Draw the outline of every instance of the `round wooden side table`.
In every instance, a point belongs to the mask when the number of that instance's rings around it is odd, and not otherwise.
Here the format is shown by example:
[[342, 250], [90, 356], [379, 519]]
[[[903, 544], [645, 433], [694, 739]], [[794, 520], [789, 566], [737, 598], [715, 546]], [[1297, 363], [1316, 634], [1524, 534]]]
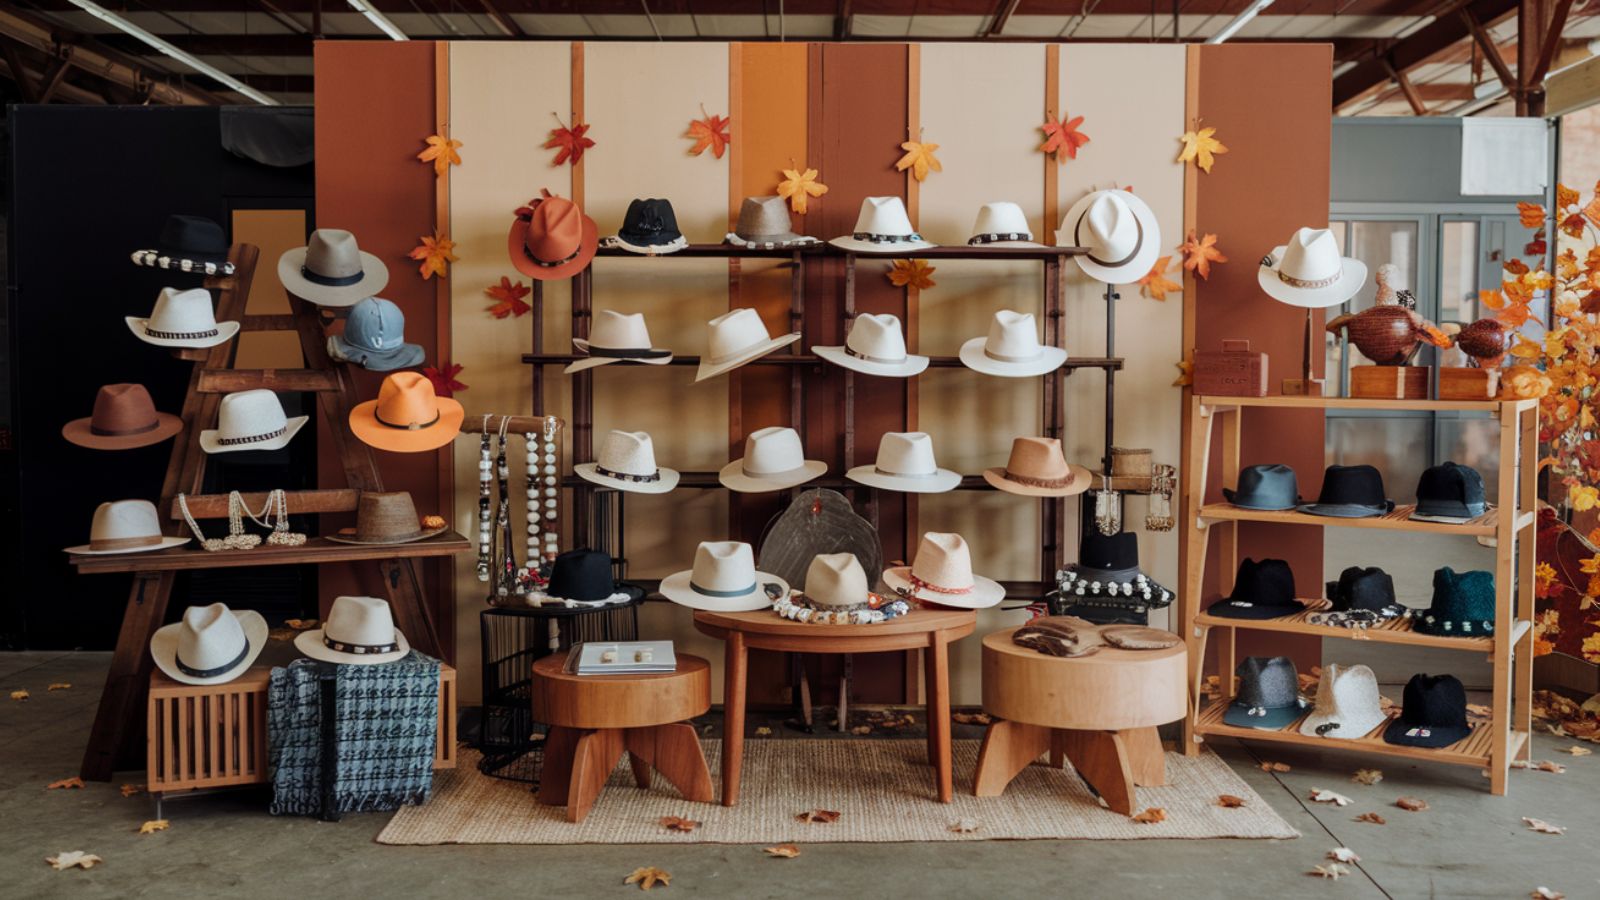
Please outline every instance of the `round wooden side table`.
[[637, 785], [649, 789], [654, 769], [690, 801], [713, 802], [714, 797], [709, 770], [696, 731], [685, 721], [708, 712], [710, 705], [710, 666], [704, 658], [678, 654], [675, 673], [582, 676], [564, 673], [565, 654], [542, 657], [532, 666], [531, 699], [534, 720], [549, 725], [538, 798], [541, 803], [566, 806], [567, 821], [579, 822], [586, 816], [625, 749], [628, 753]]
[[1156, 726], [1181, 719], [1188, 713], [1186, 686], [1186, 649], [1182, 644], [1162, 650], [1127, 650], [1105, 647], [1092, 655], [1075, 658], [1052, 657], [1012, 643], [1014, 628], [986, 635], [982, 640], [983, 709], [997, 720], [988, 727], [978, 760], [974, 791], [977, 796], [999, 796], [1018, 773], [1048, 750], [1052, 767], [1060, 767], [1064, 758], [1114, 811], [1132, 816], [1135, 806], [1135, 787], [1165, 784], [1164, 757]]

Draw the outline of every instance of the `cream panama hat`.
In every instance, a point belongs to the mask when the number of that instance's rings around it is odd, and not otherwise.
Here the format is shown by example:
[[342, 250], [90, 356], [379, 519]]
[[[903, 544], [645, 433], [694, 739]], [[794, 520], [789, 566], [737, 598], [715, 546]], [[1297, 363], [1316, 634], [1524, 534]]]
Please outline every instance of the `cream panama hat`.
[[611, 430], [603, 441], [595, 462], [578, 464], [574, 467], [577, 475], [590, 482], [628, 492], [653, 494], [668, 493], [677, 486], [680, 476], [676, 470], [657, 467], [651, 437], [647, 432]]
[[1362, 738], [1387, 721], [1387, 717], [1382, 708], [1378, 685], [1373, 671], [1366, 665], [1343, 666], [1331, 663], [1323, 669], [1312, 711], [1301, 723], [1298, 730], [1302, 735], [1351, 740]]
[[411, 650], [404, 635], [394, 627], [390, 603], [380, 598], [361, 596], [340, 596], [335, 598], [322, 628], [302, 632], [295, 637], [295, 648], [308, 657], [326, 662], [371, 665], [391, 662], [404, 658]]
[[1258, 273], [1258, 283], [1265, 293], [1282, 303], [1305, 308], [1323, 308], [1339, 305], [1359, 292], [1367, 277], [1367, 268], [1362, 261], [1340, 257], [1335, 238], [1330, 230], [1301, 227], [1286, 245], [1277, 247], [1261, 263]]
[[960, 347], [959, 356], [962, 363], [975, 371], [1002, 377], [1029, 377], [1041, 375], [1059, 368], [1068, 359], [1065, 349], [1041, 345], [1036, 320], [1032, 314], [1002, 309], [994, 314], [987, 336], [970, 339]]
[[799, 340], [801, 336], [798, 332], [771, 338], [759, 314], [753, 308], [738, 308], [708, 321], [708, 349], [701, 359], [695, 380], [699, 382], [724, 373]]
[[731, 490], [744, 493], [758, 493], [792, 488], [818, 477], [828, 471], [826, 462], [805, 459], [801, 438], [793, 428], [775, 426], [759, 429], [746, 437], [744, 456], [729, 463], [720, 470], [718, 477], [720, 483]]
[[813, 353], [827, 362], [861, 373], [886, 377], [911, 377], [927, 369], [929, 357], [908, 354], [899, 318], [891, 314], [864, 313], [854, 317], [844, 346], [817, 346], [812, 348]]
[[359, 249], [355, 236], [347, 230], [324, 228], [315, 230], [304, 247], [290, 249], [280, 256], [278, 270], [280, 281], [290, 293], [318, 305], [334, 307], [349, 307], [367, 297], [377, 295], [388, 283], [388, 270], [377, 256]]
[[980, 208], [967, 243], [973, 246], [1026, 247], [1038, 247], [1043, 246], [1034, 240], [1026, 215], [1018, 204], [1007, 201], [986, 203]]
[[159, 628], [151, 637], [150, 651], [157, 668], [177, 682], [194, 685], [211, 685], [229, 682], [249, 668], [265, 646], [269, 631], [266, 621], [259, 613], [251, 610], [233, 611], [219, 602], [204, 606], [192, 606], [186, 609], [180, 621]]
[[725, 244], [752, 249], [778, 249], [819, 244], [818, 239], [794, 232], [789, 211], [784, 198], [775, 196], [748, 197], [743, 200], [735, 229], [725, 235]]
[[969, 546], [960, 534], [928, 532], [921, 539], [916, 556], [910, 566], [893, 567], [885, 570], [882, 577], [885, 584], [902, 596], [943, 606], [971, 609], [987, 608], [997, 605], [1005, 596], [1005, 589], [998, 582], [973, 574]]
[[168, 287], [162, 289], [149, 318], [125, 317], [126, 324], [140, 340], [156, 346], [182, 348], [208, 348], [227, 342], [239, 332], [240, 324], [235, 321], [215, 322], [211, 295], [204, 287], [184, 290]]
[[901, 198], [897, 196], [865, 197], [852, 235], [835, 237], [829, 243], [844, 250], [860, 253], [898, 253], [932, 248], [938, 246], [925, 240], [913, 228]]
[[952, 490], [959, 485], [961, 477], [957, 472], [937, 467], [931, 438], [923, 432], [898, 433], [890, 432], [882, 435], [875, 464], [853, 467], [845, 474], [848, 479], [871, 487], [910, 493], [942, 493]]
[[588, 354], [587, 358], [574, 361], [563, 369], [565, 375], [595, 367], [620, 362], [633, 362], [657, 365], [669, 363], [672, 358], [671, 350], [653, 347], [643, 314], [636, 313], [626, 314], [610, 310], [601, 310], [595, 315], [589, 339], [573, 338], [573, 344], [579, 350]]
[[1091, 192], [1069, 209], [1057, 233], [1057, 245], [1085, 247], [1089, 253], [1075, 257], [1077, 264], [1091, 279], [1112, 284], [1130, 284], [1147, 275], [1160, 253], [1161, 245], [1160, 229], [1154, 212], [1138, 197], [1126, 190], [1110, 189]]
[[308, 416], [286, 417], [278, 397], [272, 390], [256, 389], [226, 394], [219, 403], [218, 428], [201, 430], [199, 441], [204, 452], [211, 454], [249, 450], [275, 450], [286, 446], [306, 423]]
[[995, 488], [1018, 495], [1040, 497], [1062, 497], [1075, 495], [1087, 490], [1093, 477], [1088, 468], [1070, 463], [1065, 459], [1060, 439], [1041, 437], [1018, 437], [1014, 439], [1008, 462], [1005, 466], [986, 469], [983, 474], [984, 479]]
[[93, 515], [88, 544], [64, 548], [68, 553], [87, 555], [110, 555], [154, 551], [184, 545], [189, 539], [185, 537], [162, 535], [159, 516], [154, 504], [146, 500], [122, 500], [99, 504]]
[[658, 591], [667, 599], [689, 608], [725, 612], [753, 611], [770, 607], [774, 600], [788, 595], [789, 587], [780, 577], [755, 570], [752, 549], [748, 543], [731, 541], [700, 542], [697, 548], [692, 569], [671, 574], [661, 581]]
[[814, 609], [835, 609], [857, 607], [869, 602], [869, 587], [864, 569], [854, 554], [846, 552], [815, 555], [808, 567], [805, 584], [802, 589], [806, 602]]

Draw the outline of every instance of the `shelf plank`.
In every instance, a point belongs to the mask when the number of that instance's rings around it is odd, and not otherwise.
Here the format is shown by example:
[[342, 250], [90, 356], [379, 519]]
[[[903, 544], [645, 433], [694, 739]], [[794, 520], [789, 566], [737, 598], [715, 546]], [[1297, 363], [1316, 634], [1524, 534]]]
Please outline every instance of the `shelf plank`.
[[82, 574], [175, 571], [260, 566], [323, 564], [338, 562], [448, 556], [473, 550], [473, 544], [453, 531], [429, 539], [399, 545], [358, 545], [333, 542], [320, 537], [313, 537], [300, 547], [280, 547], [263, 544], [253, 549], [209, 552], [199, 548], [195, 542], [162, 551], [114, 555], [91, 555], [69, 554], [69, 561]]
[[[1345, 518], [1315, 515], [1294, 511], [1265, 511], [1246, 509], [1227, 503], [1211, 503], [1203, 506], [1198, 514], [1202, 520], [1219, 521], [1244, 521], [1331, 527], [1349, 527], [1475, 536], [1495, 535], [1497, 528], [1499, 510], [1491, 509], [1483, 515], [1461, 524], [1415, 521], [1409, 519], [1415, 505], [1400, 505], [1386, 515], [1361, 518]], [[1532, 521], [1532, 512], [1519, 515], [1517, 525], [1518, 531]]]
[[[1457, 637], [1421, 633], [1413, 630], [1413, 619], [1400, 617], [1363, 628], [1348, 628], [1310, 623], [1309, 618], [1317, 609], [1309, 609], [1304, 612], [1273, 619], [1257, 620], [1229, 618], [1202, 612], [1194, 621], [1199, 626], [1236, 628], [1245, 630], [1287, 633], [1432, 647], [1492, 654], [1495, 639], [1491, 636]], [[1529, 619], [1516, 620], [1511, 639], [1513, 645], [1531, 626]], [[1301, 600], [1302, 604], [1318, 602]]]
[[[840, 475], [832, 474], [813, 479], [790, 489], [796, 492], [818, 488], [837, 490], [881, 490], [885, 493], [899, 493], [885, 489], [877, 489], [852, 481]], [[699, 490], [714, 490], [723, 489], [716, 471], [682, 471], [676, 489]], [[998, 490], [980, 475], [963, 475], [961, 481], [953, 490], [978, 490], [991, 491]], [[565, 476], [561, 480], [561, 486], [569, 488], [587, 488], [602, 491], [612, 491], [617, 489], [590, 482], [574, 474]], [[1031, 499], [1051, 500], [1068, 498], [1043, 497]], [[1083, 492], [1074, 497], [1085, 497]]]
[[859, 259], [888, 258], [970, 259], [977, 260], [1042, 260], [1088, 254], [1088, 248], [1072, 246], [1045, 246], [1033, 247], [950, 245], [895, 252], [873, 253], [850, 253], [822, 241], [815, 244], [770, 250], [745, 248], [722, 243], [710, 244], [691, 244], [676, 252], [656, 255], [636, 253], [617, 247], [599, 247], [596, 252], [596, 257], [643, 259], [698, 258], [791, 258], [797, 253], [806, 256], [829, 256], [836, 257], [855, 256]]
[[1417, 399], [1404, 400], [1333, 397], [1282, 396], [1248, 397], [1204, 395], [1197, 398], [1201, 405], [1215, 408], [1228, 407], [1307, 408], [1365, 410], [1458, 411], [1500, 412], [1501, 408], [1509, 405], [1521, 411], [1537, 405], [1538, 400], [1494, 400], [1472, 401]]
[[[1450, 746], [1434, 749], [1395, 745], [1384, 742], [1381, 736], [1387, 721], [1363, 737], [1351, 740], [1302, 735], [1298, 732], [1299, 719], [1281, 729], [1263, 729], [1233, 726], [1225, 723], [1222, 718], [1228, 704], [1220, 700], [1212, 700], [1202, 709], [1196, 720], [1196, 731], [1200, 734], [1232, 737], [1243, 740], [1290, 744], [1315, 748], [1374, 753], [1417, 760], [1478, 767], [1488, 767], [1493, 742], [1492, 729], [1488, 722], [1478, 722], [1467, 737]], [[1514, 758], [1528, 738], [1528, 732], [1513, 730], [1507, 759]]]
[[[752, 360], [744, 365], [756, 366], [792, 366], [833, 365], [814, 355], [775, 353]], [[1124, 363], [1123, 358], [1097, 357], [1069, 357], [1059, 369], [1070, 371], [1083, 369], [1122, 370]], [[566, 365], [576, 361], [590, 358], [585, 354], [530, 353], [522, 356], [523, 363], [533, 365]], [[929, 368], [959, 368], [964, 366], [958, 356], [931, 356], [929, 360]], [[676, 366], [699, 366], [700, 356], [675, 356], [663, 365]], [[644, 366], [649, 364], [624, 362], [610, 365]]]

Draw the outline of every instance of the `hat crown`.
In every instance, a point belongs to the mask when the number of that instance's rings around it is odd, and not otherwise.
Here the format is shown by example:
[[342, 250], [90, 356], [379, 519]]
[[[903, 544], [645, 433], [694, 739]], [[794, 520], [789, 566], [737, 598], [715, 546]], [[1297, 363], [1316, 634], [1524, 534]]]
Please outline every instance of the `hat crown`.
[[577, 205], [567, 198], [551, 196], [532, 201], [529, 223], [524, 233], [524, 243], [527, 253], [537, 261], [549, 263], [564, 261], [577, 253], [582, 241], [584, 217]]
[[219, 602], [204, 606], [189, 606], [183, 614], [177, 638], [176, 659], [179, 664], [190, 669], [208, 671], [224, 667], [235, 661], [247, 647], [247, 638], [238, 619], [225, 604]]
[[377, 540], [411, 536], [421, 532], [420, 522], [411, 495], [405, 491], [383, 492], [362, 491], [358, 500], [356, 533], [360, 540]]
[[433, 382], [419, 372], [402, 371], [389, 374], [381, 384], [374, 412], [379, 424], [402, 429], [415, 429], [425, 427], [437, 421], [441, 415]]
[[1417, 511], [1422, 514], [1459, 515], [1480, 515], [1487, 509], [1482, 476], [1476, 469], [1449, 461], [1438, 465], [1426, 469], [1420, 477], [1417, 489]]
[[759, 429], [747, 436], [742, 467], [745, 474], [753, 476], [768, 476], [786, 473], [802, 467], [805, 462], [803, 446], [798, 431], [789, 427], [774, 426]]
[[199, 216], [176, 214], [167, 216], [159, 232], [158, 245], [162, 250], [179, 253], [204, 253], [209, 254], [226, 253], [228, 245], [221, 226], [213, 220]]
[[1061, 441], [1055, 438], [1025, 436], [1014, 439], [1006, 467], [1006, 474], [1035, 479], [1058, 479], [1070, 477], [1072, 473], [1063, 451]]
[[1448, 566], [1434, 572], [1432, 600], [1428, 613], [1438, 618], [1455, 621], [1493, 621], [1495, 614], [1495, 585], [1493, 572], [1480, 570], [1458, 573]]
[[754, 587], [756, 580], [753, 551], [749, 543], [733, 541], [702, 542], [697, 546], [690, 582], [690, 589], [701, 594], [725, 594], [729, 592], [746, 593]]
[[1343, 570], [1338, 581], [1329, 585], [1328, 596], [1333, 611], [1370, 610], [1379, 611], [1396, 603], [1392, 577], [1381, 568], [1352, 566]]
[[711, 363], [717, 364], [747, 351], [770, 340], [770, 335], [764, 322], [754, 309], [745, 307], [729, 311], [709, 321], [708, 357]]
[[1436, 728], [1464, 728], [1468, 726], [1466, 693], [1462, 682], [1452, 675], [1431, 676], [1420, 672], [1409, 680], [1404, 690], [1400, 720], [1409, 725]]
[[865, 313], [857, 315], [851, 326], [845, 342], [847, 348], [864, 357], [883, 362], [901, 362], [905, 360], [907, 353], [901, 322], [895, 315]]
[[983, 349], [986, 356], [1002, 361], [1024, 361], [1036, 358], [1044, 352], [1040, 342], [1035, 317], [1030, 313], [1024, 313], [1011, 310], [1000, 310], [993, 315]]
[[1238, 479], [1238, 494], [1256, 494], [1266, 490], [1276, 491], [1287, 485], [1291, 499], [1298, 493], [1296, 472], [1290, 467], [1282, 464], [1251, 465], [1240, 471]]
[[816, 555], [808, 566], [803, 590], [806, 598], [818, 607], [833, 607], [850, 606], [868, 602], [868, 587], [865, 572], [853, 553], [842, 552]]
[[792, 220], [785, 201], [780, 197], [779, 196], [749, 197], [743, 200], [734, 233], [747, 240], [758, 240], [792, 234]]
[[352, 307], [347, 318], [344, 331], [344, 339], [350, 344], [372, 350], [384, 350], [399, 347], [404, 341], [404, 316], [399, 307], [389, 300], [375, 297], [361, 299]]
[[381, 598], [362, 596], [339, 596], [334, 600], [324, 625], [324, 635], [329, 640], [344, 644], [360, 646], [380, 646], [395, 643], [397, 634], [393, 624], [392, 613], [389, 603]]
[[967, 590], [975, 586], [969, 546], [960, 534], [929, 532], [923, 535], [911, 567], [911, 573], [916, 579], [938, 588], [959, 591]]
[[324, 228], [315, 230], [309, 238], [303, 262], [304, 269], [314, 274], [328, 278], [347, 278], [362, 274], [363, 268], [361, 254], [355, 237], [351, 232], [341, 229]]
[[657, 198], [632, 199], [625, 214], [623, 224], [618, 234], [647, 238], [659, 236], [674, 238], [680, 235], [673, 208], [669, 200]]
[[607, 435], [601, 446], [595, 462], [599, 468], [613, 472], [628, 475], [649, 476], [658, 474], [651, 436], [647, 432], [612, 430]]
[[210, 292], [204, 288], [195, 288], [184, 290], [165, 286], [161, 291], [147, 323], [147, 330], [179, 334], [212, 331], [217, 327]]
[[979, 210], [972, 229], [972, 236], [998, 234], [1017, 234], [1020, 240], [1032, 240], [1032, 235], [1026, 215], [1017, 203], [1006, 201], [985, 203]]
[[1283, 255], [1277, 266], [1279, 272], [1301, 281], [1314, 282], [1338, 277], [1342, 270], [1342, 263], [1336, 240], [1328, 229], [1299, 228], [1284, 248]]
[[1388, 503], [1381, 473], [1372, 465], [1356, 465], [1352, 466], [1330, 465], [1326, 469], [1318, 500], [1318, 504], [1354, 504], [1368, 506], [1384, 506]]
[[1370, 714], [1381, 710], [1381, 700], [1374, 672], [1367, 665], [1343, 666], [1331, 663], [1324, 667], [1315, 700], [1313, 715], [1339, 719], [1347, 717], [1364, 718]]
[[153, 427], [158, 419], [153, 401], [145, 387], [140, 384], [121, 383], [102, 386], [97, 392], [91, 417], [91, 428], [96, 432], [108, 434], [128, 433]]
[[855, 233], [907, 237], [915, 233], [901, 198], [897, 196], [864, 197], [855, 228]]
[[875, 467], [880, 473], [893, 476], [915, 476], [932, 475], [938, 471], [931, 438], [928, 434], [921, 432], [898, 433], [890, 432], [881, 437]]
[[284, 429], [288, 423], [279, 398], [273, 391], [264, 388], [226, 394], [220, 402], [217, 428], [219, 440], [258, 438], [265, 440], [267, 436]]
[[1235, 602], [1246, 602], [1254, 605], [1285, 606], [1295, 604], [1296, 592], [1293, 570], [1284, 559], [1267, 559], [1257, 560], [1245, 558], [1237, 571], [1233, 592], [1228, 599]]
[[1137, 568], [1139, 564], [1137, 536], [1129, 531], [1106, 536], [1095, 529], [1085, 537], [1080, 550], [1080, 567], [1103, 572], [1115, 572]]
[[623, 313], [612, 310], [601, 310], [595, 317], [588, 342], [591, 347], [620, 350], [635, 349], [647, 349], [653, 347], [643, 313]]
[[1246, 707], [1283, 708], [1296, 705], [1299, 695], [1297, 674], [1293, 662], [1288, 657], [1248, 657], [1241, 662], [1235, 673], [1241, 677], [1236, 702]]
[[616, 585], [613, 575], [611, 558], [607, 553], [586, 548], [581, 548], [559, 554], [553, 563], [547, 592], [551, 597], [588, 602], [606, 599], [616, 593]]
[[101, 503], [97, 507], [92, 518], [90, 533], [91, 545], [108, 541], [134, 540], [160, 537], [161, 532], [159, 516], [153, 503], [147, 500], [136, 499]]
[[1091, 258], [1103, 264], [1112, 264], [1123, 260], [1138, 250], [1141, 238], [1139, 225], [1132, 208], [1123, 197], [1119, 196], [1120, 190], [1100, 191], [1088, 205], [1074, 231], [1075, 241], [1089, 249]]

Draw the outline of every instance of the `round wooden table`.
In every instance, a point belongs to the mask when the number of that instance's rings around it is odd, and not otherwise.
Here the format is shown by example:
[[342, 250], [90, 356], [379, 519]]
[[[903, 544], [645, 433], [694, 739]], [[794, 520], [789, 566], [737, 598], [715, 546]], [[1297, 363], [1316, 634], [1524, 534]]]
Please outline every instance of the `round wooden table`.
[[791, 621], [769, 610], [733, 613], [695, 611], [694, 620], [697, 630], [726, 642], [724, 743], [722, 761], [722, 803], [732, 807], [738, 800], [744, 731], [747, 659], [750, 648], [801, 653], [867, 653], [924, 649], [929, 759], [935, 770], [935, 785], [939, 801], [949, 803], [953, 796], [950, 740], [951, 730], [948, 667], [948, 644], [973, 633], [976, 623], [975, 611], [918, 609], [905, 616], [872, 625], [816, 625]]
[[986, 635], [982, 641], [983, 709], [997, 720], [988, 727], [978, 760], [974, 791], [977, 796], [999, 796], [1018, 773], [1048, 750], [1052, 767], [1059, 767], [1065, 758], [1113, 810], [1132, 816], [1135, 806], [1135, 785], [1150, 786], [1165, 784], [1164, 757], [1156, 726], [1184, 718], [1188, 711], [1186, 687], [1186, 649], [1182, 644], [1162, 650], [1127, 650], [1105, 647], [1088, 656], [1073, 658], [1052, 657], [1012, 643], [1014, 628]]
[[566, 806], [567, 821], [578, 822], [584, 818], [626, 749], [637, 785], [649, 789], [653, 770], [658, 772], [688, 800], [707, 803], [714, 800], [709, 770], [695, 729], [684, 721], [706, 713], [710, 706], [710, 664], [703, 658], [678, 654], [675, 673], [580, 676], [563, 672], [566, 654], [551, 654], [533, 663], [530, 693], [534, 720], [549, 725], [538, 798], [541, 803]]

